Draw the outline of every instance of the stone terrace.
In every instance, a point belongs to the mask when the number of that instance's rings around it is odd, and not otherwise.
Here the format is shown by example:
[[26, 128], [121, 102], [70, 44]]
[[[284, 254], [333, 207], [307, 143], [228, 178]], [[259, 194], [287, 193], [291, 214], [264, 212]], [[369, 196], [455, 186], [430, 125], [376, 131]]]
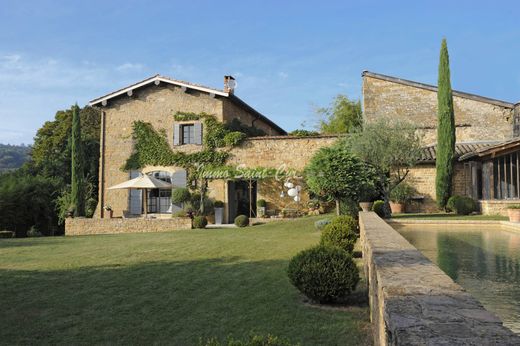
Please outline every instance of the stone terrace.
[[520, 345], [520, 337], [502, 325], [500, 319], [488, 311], [475, 299], [423, 255], [397, 232], [373, 212], [360, 212], [361, 238], [365, 263], [365, 273], [369, 283], [370, 314], [374, 333], [375, 345]]

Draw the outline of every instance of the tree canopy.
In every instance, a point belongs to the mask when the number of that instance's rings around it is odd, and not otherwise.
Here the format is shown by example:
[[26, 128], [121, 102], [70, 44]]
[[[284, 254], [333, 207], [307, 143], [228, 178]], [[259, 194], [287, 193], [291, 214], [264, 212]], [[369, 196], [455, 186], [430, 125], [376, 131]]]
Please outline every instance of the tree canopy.
[[23, 145], [18, 145], [0, 144], [0, 173], [16, 169], [20, 167], [29, 159], [29, 155], [31, 147]]
[[362, 122], [362, 115], [361, 104], [359, 100], [351, 100], [346, 96], [340, 94], [336, 96], [328, 107], [317, 108], [316, 113], [321, 117], [318, 126], [319, 132], [327, 134], [340, 134], [353, 132], [361, 128]]
[[369, 164], [374, 168], [379, 180], [378, 184], [384, 197], [385, 203], [385, 215], [389, 217], [390, 213], [388, 202], [390, 193], [392, 189], [404, 180], [408, 174], [411, 167], [416, 164], [421, 155], [421, 147], [419, 139], [416, 133], [416, 128], [408, 123], [382, 118], [376, 122], [365, 124], [362, 132], [356, 133], [342, 141], [342, 145], [348, 148], [357, 156]]
[[374, 180], [373, 170], [364, 162], [349, 151], [346, 146], [334, 146], [321, 148], [311, 159], [304, 171], [305, 179], [310, 191], [323, 199], [335, 201], [337, 214], [339, 215], [341, 201], [358, 203], [362, 193], [368, 188], [373, 188]]
[[437, 94], [438, 104], [437, 110], [438, 114], [437, 139], [436, 162], [436, 200], [439, 208], [445, 208], [451, 193], [453, 172], [454, 168], [455, 146], [456, 139], [454, 114], [453, 99], [450, 78], [449, 57], [446, 39], [443, 39], [441, 47], [438, 74], [438, 90]]

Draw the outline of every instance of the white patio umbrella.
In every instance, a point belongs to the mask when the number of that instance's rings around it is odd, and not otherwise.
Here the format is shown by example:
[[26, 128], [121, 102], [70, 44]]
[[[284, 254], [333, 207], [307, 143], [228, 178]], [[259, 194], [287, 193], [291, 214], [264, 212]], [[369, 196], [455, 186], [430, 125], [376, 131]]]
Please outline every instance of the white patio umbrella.
[[147, 214], [147, 190], [155, 188], [165, 189], [172, 188], [171, 184], [161, 180], [145, 174], [142, 174], [138, 177], [113, 186], [108, 188], [109, 190], [114, 189], [139, 189], [143, 191], [143, 200], [142, 198], [144, 213], [146, 217]]

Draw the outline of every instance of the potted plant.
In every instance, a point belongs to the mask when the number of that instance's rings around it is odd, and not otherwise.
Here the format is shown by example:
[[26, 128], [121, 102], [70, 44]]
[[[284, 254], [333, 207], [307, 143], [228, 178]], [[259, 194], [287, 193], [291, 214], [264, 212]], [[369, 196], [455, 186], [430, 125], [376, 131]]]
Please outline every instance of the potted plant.
[[107, 213], [109, 218], [113, 218], [113, 211], [110, 205], [108, 204], [104, 206], [104, 209]]
[[260, 199], [258, 200], [257, 201], [257, 213], [258, 217], [264, 217], [266, 214], [266, 207], [267, 203], [264, 199]]
[[222, 224], [223, 220], [224, 208], [224, 202], [219, 200], [216, 200], [214, 203], [215, 220], [215, 224], [219, 225]]
[[390, 207], [392, 213], [404, 213], [406, 204], [414, 194], [414, 190], [408, 183], [402, 182], [395, 186], [392, 190], [390, 194]]
[[372, 207], [373, 204], [372, 199], [376, 197], [376, 194], [374, 189], [370, 187], [366, 187], [365, 189], [361, 191], [359, 202], [359, 207], [361, 207], [362, 211], [365, 212], [371, 211]]
[[514, 204], [516, 205], [511, 205], [507, 207], [508, 211], [509, 221], [512, 222], [520, 222], [520, 204]]

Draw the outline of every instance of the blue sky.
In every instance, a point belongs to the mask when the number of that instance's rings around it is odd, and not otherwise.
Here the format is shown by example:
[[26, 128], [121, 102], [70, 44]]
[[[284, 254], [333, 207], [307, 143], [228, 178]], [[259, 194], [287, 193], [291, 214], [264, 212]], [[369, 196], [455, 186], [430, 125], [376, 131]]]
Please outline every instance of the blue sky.
[[328, 104], [334, 95], [341, 93], [359, 99], [361, 92], [361, 71], [366, 70], [432, 84], [436, 83], [438, 53], [442, 36], [447, 38], [451, 58], [452, 84], [455, 89], [513, 102], [520, 101], [520, 27], [517, 22], [520, 6], [517, 2], [441, 1], [204, 1], [11, 1], [0, 1], [0, 143], [31, 143], [36, 130], [47, 120], [52, 120], [56, 110], [67, 108], [75, 102], [84, 105], [91, 99], [157, 73], [222, 89], [224, 74], [233, 74], [238, 81], [237, 95], [286, 129], [312, 127], [316, 120], [313, 109]]

